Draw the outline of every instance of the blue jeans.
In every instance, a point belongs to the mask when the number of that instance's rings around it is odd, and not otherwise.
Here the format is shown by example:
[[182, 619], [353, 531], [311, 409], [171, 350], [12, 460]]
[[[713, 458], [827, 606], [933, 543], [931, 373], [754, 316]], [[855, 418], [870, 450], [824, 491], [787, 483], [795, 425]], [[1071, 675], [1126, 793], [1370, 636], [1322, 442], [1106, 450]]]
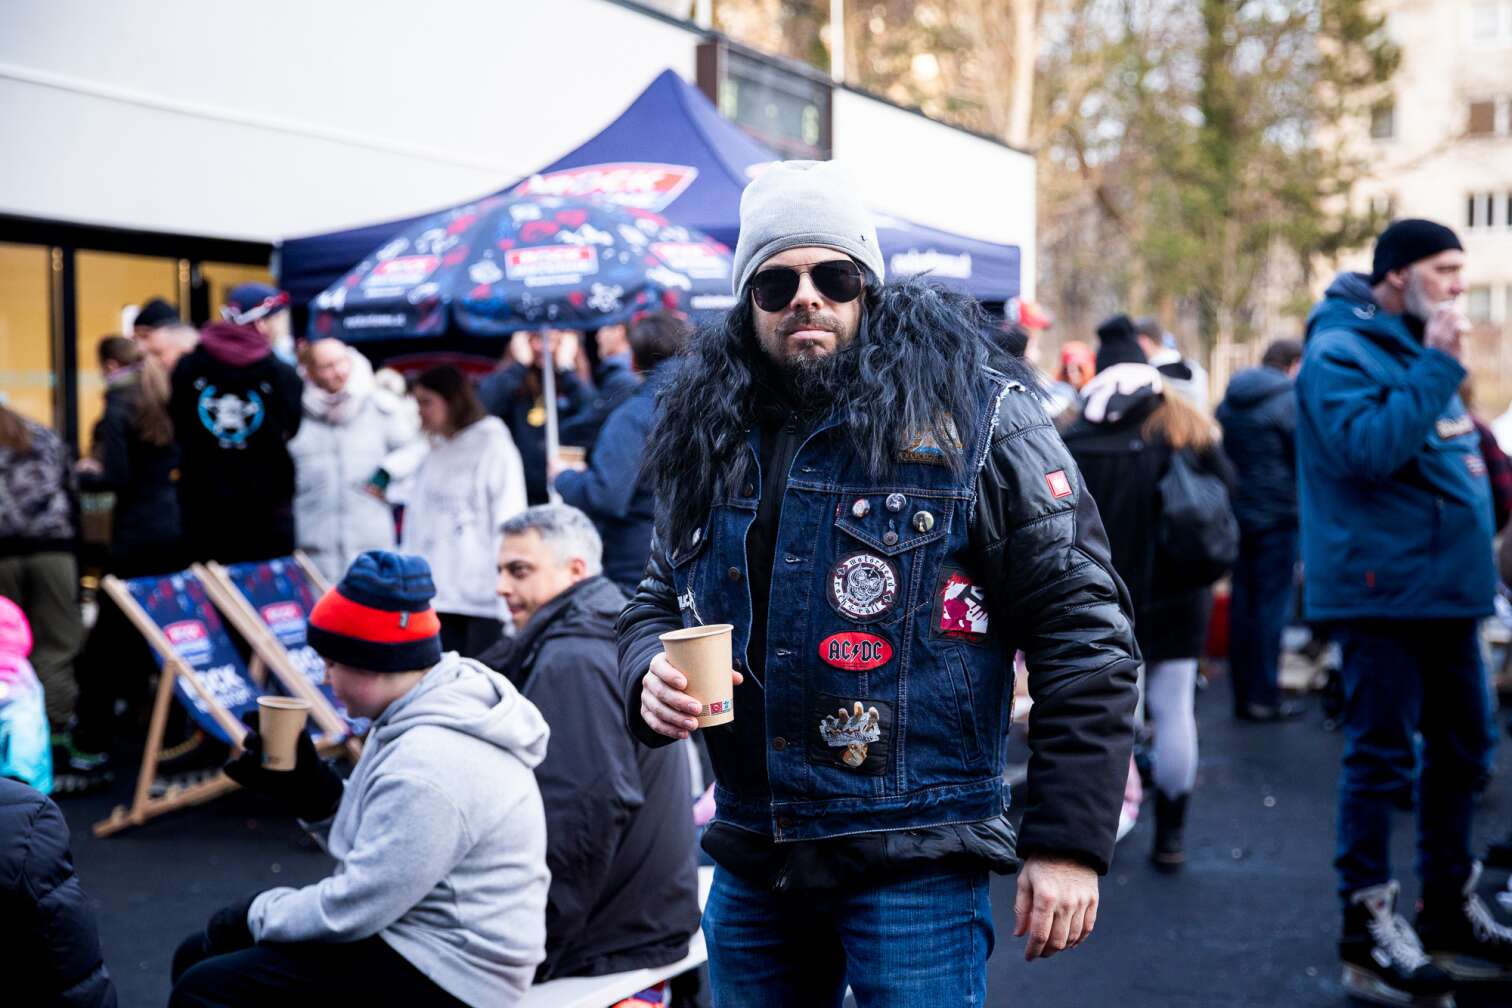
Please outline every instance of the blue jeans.
[[1417, 868], [1425, 892], [1459, 891], [1471, 871], [1470, 837], [1475, 783], [1484, 766], [1488, 743], [1486, 723], [1489, 700], [1474, 620], [1411, 621], [1348, 621], [1335, 626], [1335, 637], [1343, 649], [1344, 731], [1345, 747], [1339, 792], [1337, 858], [1341, 895], [1391, 879], [1388, 838], [1394, 797], [1416, 785], [1418, 825]]
[[1281, 652], [1281, 638], [1292, 604], [1298, 533], [1294, 526], [1241, 534], [1237, 561], [1232, 573], [1229, 662], [1235, 712], [1241, 715], [1250, 704], [1273, 706], [1279, 704], [1278, 669]]
[[834, 892], [777, 893], [750, 884], [718, 866], [703, 918], [714, 1008], [839, 1008], [849, 984], [860, 1008], [923, 1008], [983, 1006], [986, 998], [986, 963], [995, 942], [986, 870], [937, 870]]

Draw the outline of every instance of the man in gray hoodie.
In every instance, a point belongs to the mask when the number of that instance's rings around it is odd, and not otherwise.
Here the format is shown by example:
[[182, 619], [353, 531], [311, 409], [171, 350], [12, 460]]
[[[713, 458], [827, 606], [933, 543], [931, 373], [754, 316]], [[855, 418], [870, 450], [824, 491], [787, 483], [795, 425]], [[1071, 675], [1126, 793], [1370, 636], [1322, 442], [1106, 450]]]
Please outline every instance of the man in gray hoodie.
[[504, 677], [453, 653], [441, 654], [430, 567], [419, 557], [370, 550], [356, 559], [340, 583], [310, 613], [309, 642], [326, 660], [333, 689], [350, 712], [374, 720], [362, 756], [346, 782], [321, 760], [308, 734], [300, 737], [296, 769], [281, 773], [261, 767], [261, 741], [254, 731], [226, 772], [244, 786], [282, 799], [339, 863], [333, 875], [305, 888], [275, 888], [221, 909], [177, 950], [171, 1006], [245, 1006], [356, 998], [368, 1005], [513, 1005], [529, 986], [544, 953], [548, 877], [544, 813], [533, 770], [545, 756], [549, 728], [537, 710]]

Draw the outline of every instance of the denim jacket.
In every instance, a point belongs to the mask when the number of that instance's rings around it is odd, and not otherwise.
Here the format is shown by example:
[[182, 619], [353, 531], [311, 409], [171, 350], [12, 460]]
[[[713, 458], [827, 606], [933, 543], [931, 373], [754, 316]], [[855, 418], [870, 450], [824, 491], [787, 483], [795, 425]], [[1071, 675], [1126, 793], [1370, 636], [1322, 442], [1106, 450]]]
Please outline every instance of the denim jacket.
[[[1032, 393], [990, 371], [979, 385], [978, 419], [959, 430], [967, 465], [957, 474], [927, 437], [903, 448], [881, 479], [870, 479], [833, 422], [820, 424], [798, 449], [786, 483], [770, 586], [763, 682], [748, 678], [736, 691], [734, 722], [703, 731], [716, 770], [716, 820], [784, 842], [989, 820], [1003, 813], [1008, 798], [1002, 775], [1012, 700], [1014, 651], [1026, 650], [1037, 705], [1031, 723], [1030, 797], [1019, 850], [1070, 853], [1105, 871], [1130, 747], [1136, 656], [1125, 593], [1112, 569], [1100, 523], [1075, 466]], [[621, 673], [628, 679], [630, 729], [648, 745], [662, 742], [639, 721], [640, 679], [660, 645], [655, 635], [680, 625], [731, 623], [736, 670], [750, 673], [746, 657], [752, 614], [745, 544], [762, 484], [754, 431], [746, 480], [713, 502], [706, 524], [675, 550], [655, 549], [647, 577], [620, 620]], [[765, 778], [750, 761], [765, 758]]]

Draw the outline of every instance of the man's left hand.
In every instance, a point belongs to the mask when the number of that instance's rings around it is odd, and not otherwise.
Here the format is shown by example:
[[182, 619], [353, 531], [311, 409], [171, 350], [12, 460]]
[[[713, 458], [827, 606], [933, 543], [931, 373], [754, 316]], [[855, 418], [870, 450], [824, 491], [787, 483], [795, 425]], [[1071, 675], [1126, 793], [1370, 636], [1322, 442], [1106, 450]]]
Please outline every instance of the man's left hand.
[[1047, 958], [1062, 950], [1074, 947], [1091, 935], [1095, 925], [1099, 896], [1098, 879], [1094, 870], [1072, 859], [1030, 854], [1020, 871], [1014, 908], [1016, 937], [1029, 936], [1025, 949], [1025, 959]]

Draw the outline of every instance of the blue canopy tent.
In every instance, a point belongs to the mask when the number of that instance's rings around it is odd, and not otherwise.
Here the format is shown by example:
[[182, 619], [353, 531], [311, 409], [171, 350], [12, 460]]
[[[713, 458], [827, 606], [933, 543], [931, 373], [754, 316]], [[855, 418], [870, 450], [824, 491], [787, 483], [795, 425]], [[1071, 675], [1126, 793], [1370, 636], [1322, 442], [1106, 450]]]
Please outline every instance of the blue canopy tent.
[[[706, 97], [669, 69], [660, 74], [621, 115], [588, 141], [527, 179], [500, 190], [500, 194], [526, 192], [564, 196], [598, 195], [662, 214], [673, 223], [693, 227], [733, 248], [737, 240], [740, 193], [760, 166], [778, 159], [777, 155], [722, 117]], [[879, 238], [891, 275], [922, 272], [965, 290], [984, 301], [1003, 302], [1019, 294], [1020, 260], [1018, 247], [974, 240], [878, 213]], [[344, 231], [287, 240], [280, 245], [278, 272], [280, 283], [297, 305], [305, 305], [383, 243], [432, 214]]]

